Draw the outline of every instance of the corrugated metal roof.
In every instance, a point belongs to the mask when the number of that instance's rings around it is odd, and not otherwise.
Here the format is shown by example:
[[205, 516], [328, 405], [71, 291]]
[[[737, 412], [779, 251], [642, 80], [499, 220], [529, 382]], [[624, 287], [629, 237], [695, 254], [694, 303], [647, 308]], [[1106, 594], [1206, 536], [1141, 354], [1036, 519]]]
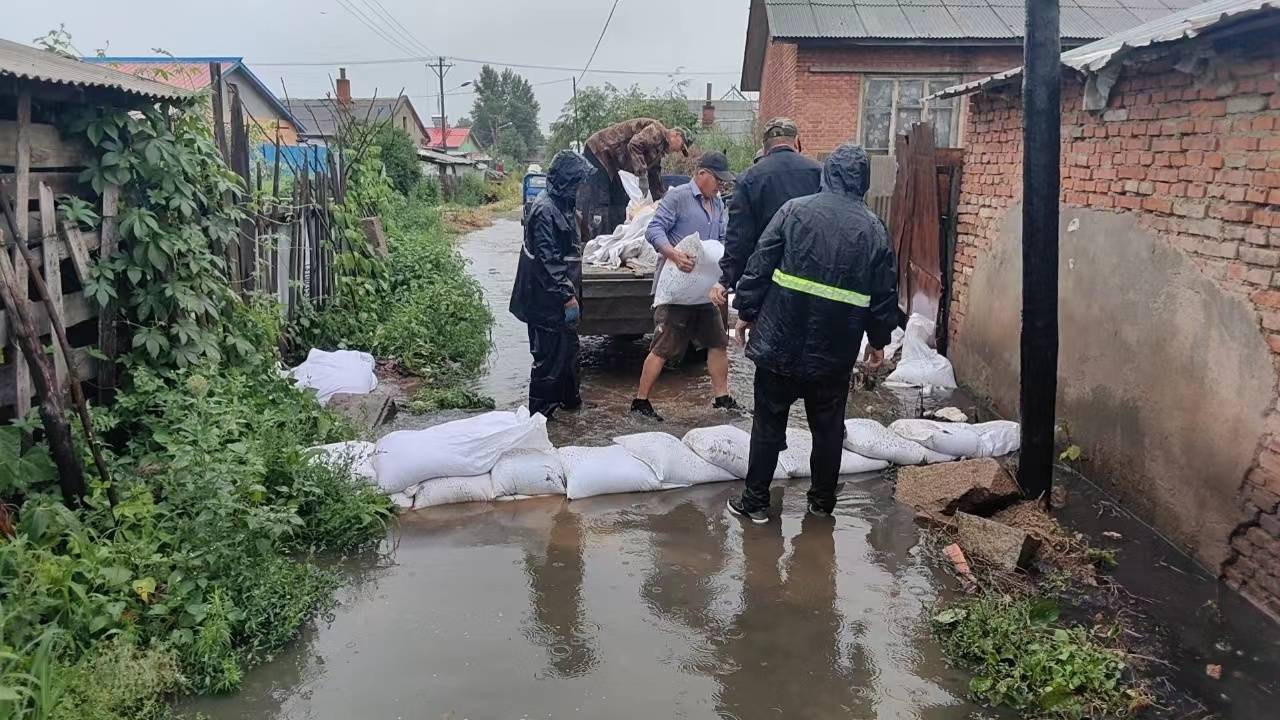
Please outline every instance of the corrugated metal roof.
[[54, 53], [0, 39], [0, 76], [7, 75], [19, 78], [62, 85], [108, 89], [122, 92], [143, 98], [176, 100], [187, 97], [189, 93], [166, 84], [138, 77], [109, 68], [58, 55]]
[[[1280, 0], [1215, 0], [1168, 15], [1061, 54], [1061, 61], [1063, 65], [1085, 74], [1098, 73], [1127, 51], [1192, 38], [1206, 31], [1229, 21], [1239, 20], [1248, 15], [1280, 11]], [[937, 97], [949, 97], [971, 93], [990, 87], [1008, 83], [1021, 76], [1022, 68], [1018, 67], [991, 76], [945, 89]]]
[[[1016, 0], [764, 0], [768, 18], [770, 36], [786, 38], [861, 39], [1020, 39], [1024, 30], [1023, 3]], [[1061, 0], [1062, 36], [1071, 39], [1096, 39], [1128, 29], [1150, 19], [1153, 9], [1168, 14], [1183, 6], [1189, 0]]]

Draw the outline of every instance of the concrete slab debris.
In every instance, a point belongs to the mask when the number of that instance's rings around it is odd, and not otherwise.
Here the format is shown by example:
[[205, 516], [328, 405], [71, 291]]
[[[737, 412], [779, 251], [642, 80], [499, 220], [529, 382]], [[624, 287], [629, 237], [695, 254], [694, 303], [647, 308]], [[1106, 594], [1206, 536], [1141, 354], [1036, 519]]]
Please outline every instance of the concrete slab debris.
[[388, 389], [379, 388], [367, 394], [337, 393], [331, 397], [327, 407], [351, 420], [361, 432], [368, 432], [394, 418], [398, 411], [398, 405]]
[[897, 472], [895, 496], [897, 500], [937, 519], [952, 516], [958, 511], [984, 516], [988, 516], [1016, 502], [1021, 497], [1017, 485], [996, 460], [986, 458], [922, 466], [904, 467]]
[[996, 521], [963, 512], [956, 512], [959, 545], [974, 555], [1006, 571], [1012, 571], [1019, 567], [1024, 567], [1032, 561], [1041, 542], [1024, 531]]

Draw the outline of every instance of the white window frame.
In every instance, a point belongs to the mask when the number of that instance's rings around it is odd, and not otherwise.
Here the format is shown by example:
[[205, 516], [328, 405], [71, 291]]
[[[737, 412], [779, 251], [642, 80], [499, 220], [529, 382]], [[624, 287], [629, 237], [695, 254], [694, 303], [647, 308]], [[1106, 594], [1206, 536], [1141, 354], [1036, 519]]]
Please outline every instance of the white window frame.
[[[894, 84], [891, 95], [892, 103], [890, 110], [889, 147], [884, 150], [867, 148], [869, 153], [894, 155], [896, 138], [900, 134], [898, 126], [899, 100], [899, 84], [903, 81], [924, 81], [924, 95], [928, 94], [929, 84], [934, 82], [945, 83], [949, 86], [958, 84], [962, 81], [961, 76], [945, 73], [903, 73], [901, 74], [863, 75], [859, 101], [858, 118], [859, 126], [858, 135], [860, 144], [866, 149], [867, 108], [868, 86], [872, 81], [890, 81]], [[953, 145], [957, 145], [959, 128], [960, 102], [953, 98], [949, 107], [951, 111], [950, 136]], [[931, 102], [921, 101], [921, 121], [926, 121], [930, 119]]]

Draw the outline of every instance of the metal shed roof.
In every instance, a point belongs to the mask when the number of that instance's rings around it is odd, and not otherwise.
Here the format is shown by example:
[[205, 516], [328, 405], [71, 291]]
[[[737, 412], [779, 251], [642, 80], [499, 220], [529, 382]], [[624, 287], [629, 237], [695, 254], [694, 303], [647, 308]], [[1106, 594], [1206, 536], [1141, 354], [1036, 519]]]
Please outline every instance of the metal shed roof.
[[[1063, 53], [1060, 60], [1063, 65], [1086, 75], [1100, 72], [1120, 56], [1131, 50], [1193, 38], [1208, 30], [1250, 15], [1280, 11], [1280, 0], [1215, 0], [1179, 11]], [[971, 93], [990, 87], [1010, 83], [1021, 76], [1023, 68], [1018, 67], [977, 80], [950, 87], [937, 94], [938, 97], [949, 97]]]
[[151, 100], [165, 99], [174, 100], [188, 97], [188, 93], [177, 88], [154, 81], [136, 77], [132, 75], [6, 40], [0, 39], [0, 77], [7, 76], [41, 82], [85, 88], [95, 88], [113, 90]]
[[[779, 38], [844, 39], [960, 39], [991, 40], [1021, 38], [1024, 30], [1023, 2], [1016, 0], [764, 0], [770, 36]], [[1095, 39], [1125, 30], [1150, 18], [1153, 11], [1166, 14], [1187, 6], [1189, 0], [1061, 0], [1062, 37], [1072, 39]]]

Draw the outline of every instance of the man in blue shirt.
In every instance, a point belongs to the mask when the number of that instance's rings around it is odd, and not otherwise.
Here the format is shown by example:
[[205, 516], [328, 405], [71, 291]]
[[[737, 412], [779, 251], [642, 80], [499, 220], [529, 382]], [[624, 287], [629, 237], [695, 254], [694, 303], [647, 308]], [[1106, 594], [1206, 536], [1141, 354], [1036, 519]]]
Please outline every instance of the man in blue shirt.
[[[725, 206], [718, 193], [734, 178], [724, 154], [712, 151], [701, 155], [696, 173], [690, 182], [669, 191], [662, 199], [646, 230], [646, 238], [659, 253], [654, 286], [667, 263], [673, 263], [683, 272], [692, 272], [695, 262], [676, 247], [680, 240], [696, 232], [702, 239], [723, 241], [727, 224]], [[727, 329], [719, 311], [709, 302], [697, 305], [661, 305], [655, 308], [655, 330], [648, 357], [645, 361], [631, 412], [662, 421], [648, 398], [666, 362], [681, 355], [690, 342], [708, 350], [707, 361], [714, 394], [713, 407], [730, 409], [738, 407], [728, 391]]]

